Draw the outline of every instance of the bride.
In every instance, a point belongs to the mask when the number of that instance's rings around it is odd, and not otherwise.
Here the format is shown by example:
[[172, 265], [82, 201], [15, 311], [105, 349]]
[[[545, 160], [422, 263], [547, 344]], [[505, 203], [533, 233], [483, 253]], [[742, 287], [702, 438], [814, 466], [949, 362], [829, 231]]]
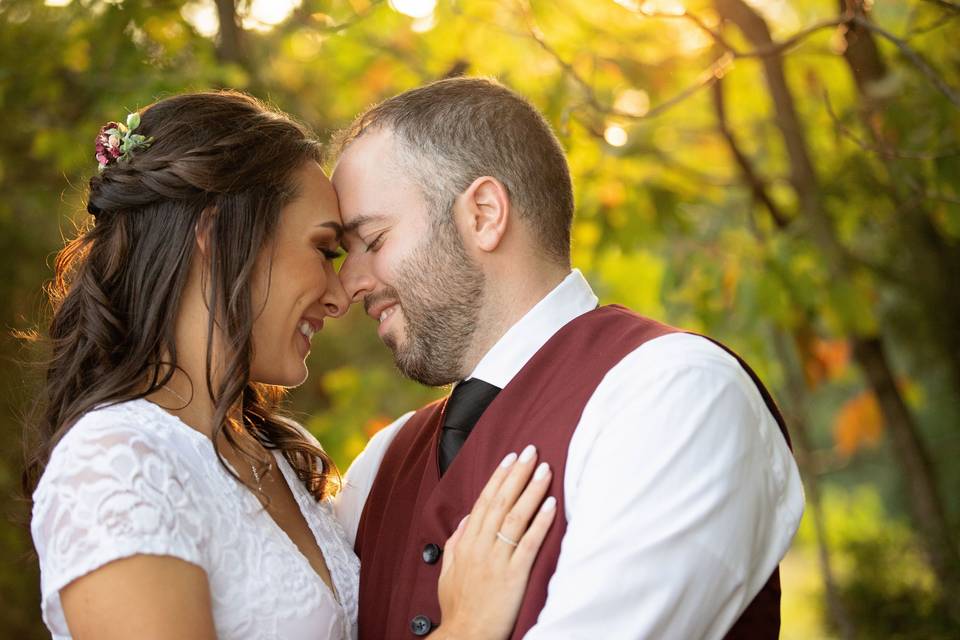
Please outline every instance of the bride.
[[[313, 334], [347, 310], [348, 301], [331, 262], [339, 253], [341, 229], [336, 195], [319, 165], [321, 148], [300, 125], [241, 93], [193, 93], [168, 98], [101, 130], [95, 145], [100, 171], [90, 182], [88, 209], [95, 221], [59, 253], [49, 294], [53, 305], [46, 379], [37, 408], [38, 441], [23, 480], [33, 500], [32, 531], [41, 567], [42, 615], [54, 638], [348, 639], [356, 636], [359, 563], [332, 514], [331, 501], [340, 480], [332, 461], [309, 433], [277, 411], [284, 389], [303, 383]], [[495, 471], [473, 511], [447, 542], [439, 589], [443, 615], [435, 638], [497, 638], [509, 635], [534, 557], [555, 513], [544, 499], [550, 477], [531, 479], [535, 461], [508, 456]], [[511, 554], [491, 553], [499, 530], [521, 544]], [[506, 531], [513, 521], [530, 524], [526, 530]]]

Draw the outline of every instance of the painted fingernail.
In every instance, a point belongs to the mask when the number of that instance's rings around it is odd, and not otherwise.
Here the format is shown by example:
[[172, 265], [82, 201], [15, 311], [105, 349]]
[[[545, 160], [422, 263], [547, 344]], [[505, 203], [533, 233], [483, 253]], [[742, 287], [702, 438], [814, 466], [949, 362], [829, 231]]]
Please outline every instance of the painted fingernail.
[[528, 462], [533, 459], [536, 452], [536, 447], [531, 444], [526, 447], [522, 452], [518, 460], [522, 463]]
[[553, 496], [549, 496], [542, 505], [540, 510], [545, 513], [553, 510], [556, 506], [556, 498]]
[[542, 462], [535, 471], [533, 478], [535, 480], [541, 480], [546, 476], [549, 471], [549, 466], [547, 462]]
[[517, 453], [512, 452], [504, 458], [500, 464], [500, 467], [506, 468], [511, 466], [517, 459]]

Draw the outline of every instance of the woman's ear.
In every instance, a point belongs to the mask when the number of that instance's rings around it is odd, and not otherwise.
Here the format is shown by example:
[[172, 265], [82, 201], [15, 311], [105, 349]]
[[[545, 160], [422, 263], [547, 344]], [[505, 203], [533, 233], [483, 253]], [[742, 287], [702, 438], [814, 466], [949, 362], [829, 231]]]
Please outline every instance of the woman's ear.
[[195, 238], [197, 249], [202, 256], [209, 257], [208, 251], [210, 244], [210, 237], [215, 211], [214, 207], [210, 206], [203, 210], [195, 225]]
[[507, 189], [503, 183], [497, 179], [489, 176], [484, 176], [476, 179], [458, 198], [461, 210], [461, 218], [464, 225], [463, 234], [465, 242], [472, 244], [482, 251], [493, 252], [500, 244], [506, 231], [511, 211], [511, 203]]

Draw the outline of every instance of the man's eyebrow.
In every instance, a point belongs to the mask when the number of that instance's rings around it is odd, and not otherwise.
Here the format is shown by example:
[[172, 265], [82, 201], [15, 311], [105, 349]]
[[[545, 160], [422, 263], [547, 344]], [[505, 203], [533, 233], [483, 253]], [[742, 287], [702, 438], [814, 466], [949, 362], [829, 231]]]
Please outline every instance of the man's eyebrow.
[[353, 233], [360, 227], [369, 223], [382, 221], [388, 217], [384, 214], [361, 214], [350, 222], [343, 225], [343, 233]]
[[330, 221], [326, 222], [320, 223], [315, 226], [328, 228], [334, 231], [336, 235], [337, 243], [341, 240], [344, 234], [344, 227], [340, 224], [336, 222]]

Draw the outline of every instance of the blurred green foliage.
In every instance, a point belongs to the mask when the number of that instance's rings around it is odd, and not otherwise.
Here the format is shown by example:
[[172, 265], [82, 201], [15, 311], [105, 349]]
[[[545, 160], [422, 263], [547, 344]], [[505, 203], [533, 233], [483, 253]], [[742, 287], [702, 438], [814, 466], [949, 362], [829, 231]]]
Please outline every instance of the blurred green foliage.
[[[0, 627], [16, 638], [46, 637], [39, 619], [37, 570], [25, 529], [26, 505], [14, 498], [20, 467], [20, 416], [35, 387], [24, 363], [38, 356], [8, 332], [41, 326], [46, 313], [40, 287], [50, 276], [50, 258], [77, 224], [85, 224], [84, 183], [95, 170], [92, 139], [102, 124], [174, 92], [222, 87], [244, 89], [296, 115], [325, 137], [377, 100], [433, 79], [460, 73], [495, 76], [530, 98], [554, 125], [569, 155], [578, 202], [573, 256], [603, 299], [723, 340], [755, 365], [789, 413], [808, 489], [808, 518], [784, 566], [784, 638], [956, 638], [956, 567], [960, 472], [960, 298], [955, 291], [960, 265], [960, 5], [926, 0], [874, 3], [828, 0], [688, 0], [684, 17], [677, 0], [450, 0], [430, 1], [321, 0], [297, 2], [132, 0], [0, 1], [0, 320], [5, 331], [0, 341], [0, 425], [8, 443], [0, 456], [0, 491], [7, 497], [0, 532]], [[321, 440], [344, 470], [377, 428], [442, 393], [401, 379], [367, 318], [355, 310], [323, 332], [306, 384], [291, 394], [291, 409]], [[778, 62], [785, 73], [787, 96], [799, 127], [790, 130], [769, 73]], [[782, 46], [760, 45], [736, 18], [745, 6]], [[839, 21], [844, 8], [881, 30]], [[217, 6], [237, 14], [236, 24], [218, 27]], [[400, 12], [419, 4], [427, 16], [415, 19]], [[825, 583], [824, 558], [835, 583]], [[805, 155], [813, 176], [802, 174]]]

